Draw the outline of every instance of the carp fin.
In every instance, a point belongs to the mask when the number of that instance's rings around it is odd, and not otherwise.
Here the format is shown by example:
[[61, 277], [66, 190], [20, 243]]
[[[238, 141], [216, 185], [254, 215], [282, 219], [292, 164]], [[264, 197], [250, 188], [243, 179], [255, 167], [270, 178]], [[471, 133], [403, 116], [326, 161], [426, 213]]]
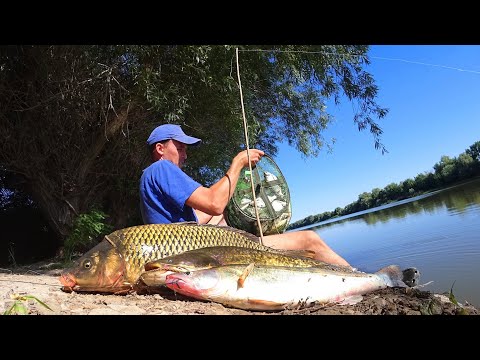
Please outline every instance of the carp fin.
[[246, 231], [229, 226], [223, 226], [208, 224], [204, 224], [198, 225], [197, 223], [198, 226], [205, 227], [219, 228], [238, 233], [253, 241], [257, 243], [261, 243], [260, 238], [253, 234]]
[[154, 260], [156, 261], [147, 262], [144, 266], [144, 271], [151, 271], [156, 270], [162, 268], [165, 264], [158, 262], [158, 260]]
[[349, 296], [338, 302], [338, 305], [353, 305], [363, 300], [363, 296], [361, 295], [351, 295], [353, 296]]
[[309, 250], [291, 250], [273, 249], [277, 252], [284, 255], [295, 257], [311, 259], [314, 259], [315, 253], [316, 255], [315, 251]]
[[251, 272], [253, 270], [254, 264], [255, 263], [250, 263], [244, 270], [237, 281], [237, 289], [242, 288], [247, 277]]
[[252, 305], [246, 309], [254, 309], [266, 311], [272, 311], [283, 310], [287, 307], [286, 304], [273, 301], [257, 299], [247, 299], [247, 304]]
[[179, 222], [173, 223], [171, 224], [180, 225], [200, 225], [195, 221], [186, 221], [184, 222]]
[[109, 235], [105, 235], [104, 238], [104, 239], [110, 243], [115, 249], [117, 246], [109, 237]]
[[388, 287], [411, 287], [417, 284], [420, 275], [419, 271], [415, 268], [409, 268], [402, 271], [398, 265], [389, 265], [379, 270], [375, 274], [383, 278]]
[[402, 271], [403, 275], [402, 281], [409, 287], [413, 287], [418, 285], [420, 274], [420, 272], [414, 267], [410, 267], [412, 268], [407, 268]]

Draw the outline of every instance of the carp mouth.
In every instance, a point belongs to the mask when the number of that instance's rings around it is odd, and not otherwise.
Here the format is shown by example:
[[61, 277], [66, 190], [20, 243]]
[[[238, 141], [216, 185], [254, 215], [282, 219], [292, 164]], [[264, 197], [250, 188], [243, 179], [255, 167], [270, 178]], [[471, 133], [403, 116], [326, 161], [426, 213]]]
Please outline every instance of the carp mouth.
[[72, 288], [76, 285], [76, 281], [74, 279], [70, 274], [62, 274], [59, 279], [62, 285], [67, 288]]
[[133, 286], [128, 283], [121, 283], [123, 277], [123, 273], [120, 273], [117, 278], [112, 285], [108, 287], [97, 285], [87, 286], [89, 285], [79, 285], [73, 275], [69, 273], [61, 275], [59, 279], [62, 285], [61, 290], [69, 293], [73, 292], [98, 293], [121, 294], [125, 294], [133, 290]]
[[62, 274], [59, 279], [61, 284], [63, 285], [61, 289], [62, 291], [71, 293], [72, 292], [80, 289], [81, 287], [78, 286], [75, 279], [73, 275], [66, 273], [68, 274]]

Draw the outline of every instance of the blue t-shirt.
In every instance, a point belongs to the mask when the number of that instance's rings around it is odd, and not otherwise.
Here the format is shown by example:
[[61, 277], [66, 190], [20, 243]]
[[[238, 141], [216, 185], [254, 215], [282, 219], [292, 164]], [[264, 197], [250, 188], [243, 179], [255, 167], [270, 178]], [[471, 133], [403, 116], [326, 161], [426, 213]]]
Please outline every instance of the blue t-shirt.
[[145, 224], [156, 223], [171, 223], [189, 221], [198, 221], [197, 217], [193, 209], [184, 203], [190, 196], [201, 184], [192, 179], [177, 166], [168, 160], [158, 160], [144, 170], [140, 180], [140, 206], [142, 218]]

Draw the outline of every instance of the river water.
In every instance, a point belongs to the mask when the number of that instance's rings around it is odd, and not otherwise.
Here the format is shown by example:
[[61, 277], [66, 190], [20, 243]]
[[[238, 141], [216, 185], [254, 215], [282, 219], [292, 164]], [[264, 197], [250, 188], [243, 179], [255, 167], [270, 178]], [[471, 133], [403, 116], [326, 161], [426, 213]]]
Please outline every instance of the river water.
[[374, 272], [387, 265], [398, 264], [403, 268], [415, 267], [421, 272], [420, 285], [432, 282], [421, 289], [443, 294], [452, 290], [457, 300], [462, 303], [466, 301], [480, 308], [480, 218], [480, 178], [469, 182], [439, 191], [319, 223], [303, 228], [316, 231], [330, 246], [353, 266], [362, 271]]

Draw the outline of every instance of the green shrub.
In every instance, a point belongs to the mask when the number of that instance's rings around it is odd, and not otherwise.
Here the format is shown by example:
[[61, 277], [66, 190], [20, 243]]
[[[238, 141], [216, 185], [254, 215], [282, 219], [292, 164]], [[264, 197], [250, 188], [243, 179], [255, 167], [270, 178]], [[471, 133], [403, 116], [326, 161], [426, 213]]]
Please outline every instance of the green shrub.
[[67, 261], [71, 260], [75, 252], [83, 252], [96, 245], [99, 237], [109, 233], [112, 231], [113, 227], [103, 221], [109, 216], [100, 210], [92, 209], [88, 213], [80, 214], [78, 218], [75, 221], [72, 232], [67, 238], [65, 242], [64, 253], [64, 257]]

